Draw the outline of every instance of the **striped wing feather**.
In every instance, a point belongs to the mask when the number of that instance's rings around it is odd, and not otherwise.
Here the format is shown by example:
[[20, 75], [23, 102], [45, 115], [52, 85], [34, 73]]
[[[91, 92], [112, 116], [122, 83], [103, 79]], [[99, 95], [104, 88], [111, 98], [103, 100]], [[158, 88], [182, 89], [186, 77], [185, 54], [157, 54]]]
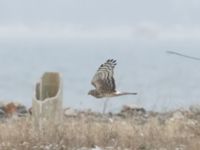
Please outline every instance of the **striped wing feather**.
[[114, 92], [115, 90], [115, 81], [113, 76], [114, 74], [114, 68], [116, 65], [116, 60], [110, 59], [108, 59], [105, 63], [100, 66], [97, 71], [93, 78], [91, 83], [95, 86], [96, 90], [103, 92]]

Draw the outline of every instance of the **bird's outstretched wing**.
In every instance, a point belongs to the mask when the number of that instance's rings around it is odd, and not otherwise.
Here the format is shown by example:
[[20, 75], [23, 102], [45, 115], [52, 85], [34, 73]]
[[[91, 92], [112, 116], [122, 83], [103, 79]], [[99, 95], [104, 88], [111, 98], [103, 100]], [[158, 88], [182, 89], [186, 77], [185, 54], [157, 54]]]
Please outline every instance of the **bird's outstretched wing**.
[[114, 74], [114, 67], [115, 67], [117, 63], [116, 64], [116, 60], [110, 59], [108, 59], [105, 63], [100, 66], [97, 71], [93, 78], [91, 83], [95, 86], [96, 90], [98, 90], [102, 92], [110, 92], [115, 91], [115, 81], [113, 76]]

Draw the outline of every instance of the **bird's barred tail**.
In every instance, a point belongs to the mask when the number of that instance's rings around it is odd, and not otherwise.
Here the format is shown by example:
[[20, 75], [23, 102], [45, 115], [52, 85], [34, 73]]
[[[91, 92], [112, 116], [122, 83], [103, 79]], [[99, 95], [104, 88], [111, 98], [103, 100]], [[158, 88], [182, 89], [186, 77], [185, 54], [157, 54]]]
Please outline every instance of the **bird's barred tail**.
[[129, 95], [137, 95], [137, 93], [135, 92], [116, 92], [115, 95], [116, 96]]

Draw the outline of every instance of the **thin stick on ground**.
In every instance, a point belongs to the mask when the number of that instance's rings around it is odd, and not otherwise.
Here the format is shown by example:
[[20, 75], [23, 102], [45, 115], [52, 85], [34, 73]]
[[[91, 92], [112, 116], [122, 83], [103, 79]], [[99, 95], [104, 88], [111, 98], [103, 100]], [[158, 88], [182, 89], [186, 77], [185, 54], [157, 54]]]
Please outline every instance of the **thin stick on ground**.
[[109, 99], [110, 98], [106, 98], [104, 102], [103, 110], [102, 113], [105, 114], [106, 112], [107, 107]]

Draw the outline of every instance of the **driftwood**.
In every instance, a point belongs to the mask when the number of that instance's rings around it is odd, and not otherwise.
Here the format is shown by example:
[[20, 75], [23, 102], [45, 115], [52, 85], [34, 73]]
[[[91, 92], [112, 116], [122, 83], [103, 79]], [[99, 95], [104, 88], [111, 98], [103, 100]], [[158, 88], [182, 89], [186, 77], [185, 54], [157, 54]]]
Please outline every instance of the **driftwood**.
[[63, 115], [62, 107], [63, 93], [63, 89], [61, 76], [59, 73], [53, 72], [47, 72], [42, 76], [41, 80], [37, 83], [36, 84], [35, 90], [32, 102], [32, 110], [33, 124], [35, 128], [40, 130], [51, 127], [54, 128], [58, 126], [62, 123]]
[[166, 53], [175, 55], [183, 57], [190, 59], [191, 59], [195, 60], [200, 61], [200, 58], [198, 57], [196, 57], [188, 55], [183, 54], [178, 52], [172, 51], [166, 51]]

